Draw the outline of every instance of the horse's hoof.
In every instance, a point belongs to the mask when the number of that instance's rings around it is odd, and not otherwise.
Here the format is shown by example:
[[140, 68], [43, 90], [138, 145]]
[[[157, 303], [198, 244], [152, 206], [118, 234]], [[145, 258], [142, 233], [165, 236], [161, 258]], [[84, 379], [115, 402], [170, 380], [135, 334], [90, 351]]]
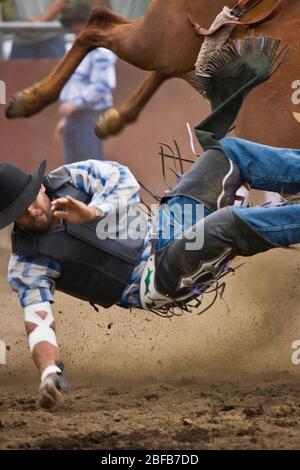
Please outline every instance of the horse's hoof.
[[118, 110], [116, 108], [112, 108], [100, 115], [95, 128], [95, 132], [98, 137], [103, 140], [112, 135], [118, 134], [125, 126], [125, 125]]
[[42, 98], [40, 90], [36, 87], [32, 87], [24, 90], [15, 94], [12, 100], [6, 109], [6, 117], [9, 119], [25, 117], [29, 117], [35, 114], [42, 109], [43, 109], [47, 103]]
[[16, 93], [6, 109], [6, 116], [9, 120], [10, 119], [21, 117], [25, 117], [27, 114], [27, 101], [25, 97], [23, 92], [19, 92], [17, 93]]

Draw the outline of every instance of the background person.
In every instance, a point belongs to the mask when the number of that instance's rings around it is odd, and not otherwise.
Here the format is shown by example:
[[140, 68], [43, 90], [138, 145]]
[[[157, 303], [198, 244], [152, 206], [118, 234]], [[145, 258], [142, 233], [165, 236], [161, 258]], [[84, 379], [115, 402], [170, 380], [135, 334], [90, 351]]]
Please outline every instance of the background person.
[[115, 11], [118, 15], [122, 16], [128, 19], [135, 19], [143, 16], [146, 10], [151, 2], [151, 0], [96, 0], [92, 0], [92, 8], [102, 5], [108, 6], [111, 10]]
[[[90, 52], [83, 60], [64, 87], [61, 93], [59, 112], [63, 118], [57, 124], [55, 135], [56, 141], [62, 134], [66, 164], [87, 159], [101, 160], [103, 156], [103, 150], [102, 141], [96, 136], [94, 129], [100, 113], [105, 111], [113, 105], [112, 91], [116, 85], [115, 63], [117, 58], [113, 52], [103, 48], [97, 48]], [[84, 3], [82, 3], [65, 11], [62, 21], [74, 34], [78, 35], [83, 28], [91, 11], [90, 7]]]
[[[38, 59], [49, 58], [58, 59], [63, 57], [65, 53], [65, 46], [64, 35], [61, 33], [37, 30], [35, 31], [21, 31], [14, 33], [14, 38], [10, 58], [13, 59]], [[11, 18], [12, 21], [41, 22], [45, 22], [59, 20], [60, 14], [65, 6], [65, 0], [11, 0], [12, 5]]]

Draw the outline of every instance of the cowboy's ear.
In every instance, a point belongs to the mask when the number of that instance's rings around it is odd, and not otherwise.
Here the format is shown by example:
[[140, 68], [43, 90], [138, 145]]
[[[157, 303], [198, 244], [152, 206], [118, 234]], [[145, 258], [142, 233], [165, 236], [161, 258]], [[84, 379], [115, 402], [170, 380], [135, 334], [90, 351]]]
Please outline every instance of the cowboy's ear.
[[47, 191], [46, 190], [45, 186], [42, 184], [41, 185], [40, 190], [43, 192]]

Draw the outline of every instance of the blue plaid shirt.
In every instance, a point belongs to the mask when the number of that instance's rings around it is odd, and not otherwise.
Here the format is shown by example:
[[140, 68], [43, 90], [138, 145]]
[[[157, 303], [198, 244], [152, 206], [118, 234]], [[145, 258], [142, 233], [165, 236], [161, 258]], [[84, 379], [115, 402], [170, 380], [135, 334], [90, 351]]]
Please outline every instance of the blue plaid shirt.
[[[84, 191], [90, 195], [92, 199], [89, 206], [99, 207], [106, 215], [120, 205], [120, 198], [125, 201], [128, 207], [140, 203], [139, 190], [139, 185], [128, 168], [115, 162], [88, 160], [87, 161], [65, 165], [70, 173], [72, 184], [78, 189]], [[8, 273], [8, 280], [11, 287], [18, 295], [22, 307], [26, 307], [37, 303], [54, 301], [55, 279], [59, 278], [61, 271], [60, 264], [48, 259], [12, 254], [9, 262]], [[145, 263], [150, 255], [151, 237], [151, 225], [149, 220], [148, 225], [148, 234], [145, 240], [144, 249], [139, 262], [132, 274], [127, 287], [118, 304], [126, 309], [139, 305], [139, 283]]]
[[102, 111], [111, 107], [113, 104], [112, 90], [116, 87], [116, 78], [115, 69], [116, 55], [112, 52], [103, 48], [97, 48], [89, 53], [80, 64], [62, 90], [60, 97], [61, 103], [66, 102], [72, 102], [77, 109], [86, 109], [98, 111]]

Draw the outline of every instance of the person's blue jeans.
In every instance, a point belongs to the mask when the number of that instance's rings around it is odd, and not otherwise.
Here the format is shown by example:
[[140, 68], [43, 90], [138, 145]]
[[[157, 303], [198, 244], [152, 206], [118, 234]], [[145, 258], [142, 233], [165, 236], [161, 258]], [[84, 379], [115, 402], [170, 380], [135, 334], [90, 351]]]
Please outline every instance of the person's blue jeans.
[[249, 208], [233, 206], [231, 209], [237, 216], [253, 228], [258, 233], [263, 237], [274, 244], [282, 246], [286, 246], [300, 243], [300, 205], [290, 205], [292, 206], [275, 207], [271, 208], [263, 207], [259, 207]]
[[[274, 148], [244, 140], [230, 137], [225, 137], [220, 142], [227, 156], [239, 166], [245, 181], [249, 182], [252, 188], [274, 192], [295, 194], [300, 191], [300, 150]], [[231, 210], [241, 219], [266, 239], [277, 245], [284, 246], [300, 243], [300, 205], [291, 205], [293, 206], [263, 207], [246, 208], [232, 205]], [[157, 247], [157, 251], [162, 250], [172, 242], [180, 230], [183, 232], [199, 220], [195, 208], [190, 212], [191, 216], [181, 223], [174, 223], [174, 216], [172, 209], [173, 204], [197, 206], [197, 202], [189, 198], [178, 196], [166, 201], [169, 211], [164, 205], [160, 208], [159, 217], [159, 225]], [[171, 224], [170, 237], [165, 236], [167, 226]], [[207, 217], [211, 212], [205, 207], [202, 216]]]
[[[227, 156], [238, 165], [245, 180], [255, 189], [284, 193], [294, 194], [300, 191], [300, 150], [281, 148], [275, 148], [240, 139], [229, 137], [225, 137], [220, 142]], [[275, 244], [283, 246], [300, 243], [300, 205], [291, 205], [293, 206], [263, 207], [246, 208], [234, 206], [231, 209], [234, 213], [252, 227], [255, 231], [260, 233], [265, 238]]]
[[296, 150], [284, 148], [275, 148], [241, 139], [231, 137], [227, 137], [219, 141], [224, 150], [228, 158], [238, 165], [241, 171], [245, 181], [249, 182], [250, 186], [254, 189], [269, 191], [280, 193], [288, 193], [292, 194], [300, 192], [300, 150]]
[[25, 60], [36, 59], [59, 59], [63, 57], [66, 53], [64, 35], [59, 35], [47, 40], [29, 44], [13, 42], [11, 54], [9, 59], [21, 59]]
[[99, 111], [89, 110], [79, 110], [74, 112], [71, 116], [66, 119], [66, 123], [63, 132], [63, 138], [65, 157], [65, 164], [68, 164], [89, 159], [102, 160], [103, 158], [103, 153], [102, 142], [96, 135], [94, 131], [95, 126], [100, 113]]

